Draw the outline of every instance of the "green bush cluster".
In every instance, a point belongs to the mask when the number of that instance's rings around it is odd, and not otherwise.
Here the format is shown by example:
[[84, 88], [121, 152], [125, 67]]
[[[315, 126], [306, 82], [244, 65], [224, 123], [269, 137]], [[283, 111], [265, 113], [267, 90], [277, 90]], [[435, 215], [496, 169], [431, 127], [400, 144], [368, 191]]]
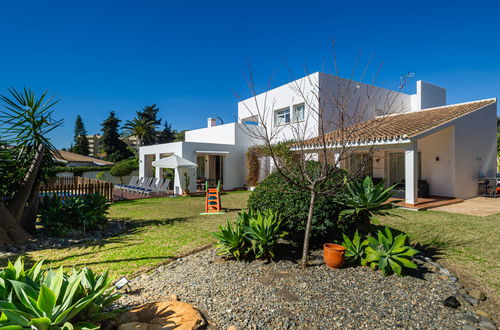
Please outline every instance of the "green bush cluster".
[[212, 233], [218, 241], [216, 245], [218, 249], [218, 255], [222, 255], [232, 257], [238, 260], [245, 258], [253, 258], [257, 259], [274, 257], [274, 248], [278, 240], [284, 237], [288, 233], [283, 230], [285, 223], [276, 212], [268, 211], [263, 212], [255, 211], [246, 212], [242, 210], [239, 214], [233, 227], [228, 219], [226, 226], [219, 225], [219, 232]]
[[342, 245], [347, 249], [345, 255], [348, 263], [352, 265], [368, 265], [373, 269], [379, 269], [383, 275], [388, 275], [395, 273], [399, 276], [403, 275], [404, 268], [417, 269], [416, 265], [412, 260], [413, 256], [420, 251], [406, 245], [407, 235], [401, 233], [395, 237], [389, 228], [385, 227], [384, 232], [378, 230], [376, 239], [374, 236], [367, 236], [363, 241], [357, 230], [352, 240], [344, 233]]
[[69, 197], [63, 201], [58, 195], [44, 196], [41, 201], [39, 207], [39, 223], [43, 226], [43, 230], [49, 234], [58, 236], [67, 234], [72, 231], [77, 230], [85, 231], [98, 229], [107, 225], [107, 211], [110, 205], [105, 197], [98, 193], [79, 197]]
[[[251, 194], [248, 201], [248, 208], [259, 211], [272, 210], [278, 212], [282, 218], [287, 220], [286, 229], [289, 233], [289, 238], [298, 242], [302, 242], [309, 210], [310, 200], [310, 192], [306, 190], [300, 190], [291, 184], [286, 180], [278, 172], [274, 172], [259, 184]], [[343, 209], [342, 203], [346, 197], [346, 192], [345, 185], [339, 184], [339, 180], [343, 181], [346, 174], [344, 171], [339, 171], [337, 177], [330, 180], [325, 183], [326, 186], [336, 187], [334, 194], [324, 194], [317, 196], [312, 223], [311, 240], [318, 242], [327, 239], [340, 238], [340, 233], [345, 232], [350, 233], [355, 231], [355, 223], [353, 217], [347, 217], [339, 218], [339, 214]]]
[[102, 274], [95, 274], [90, 269], [84, 268], [79, 270], [73, 269], [71, 273], [64, 272], [62, 267], [57, 270], [42, 271], [42, 262], [38, 262], [30, 269], [25, 269], [24, 261], [20, 258], [13, 264], [9, 261], [8, 265], [0, 270], [0, 309], [2, 313], [0, 319], [0, 328], [12, 330], [31, 329], [43, 330], [54, 329], [99, 329], [98, 323], [106, 319], [113, 318], [119, 311], [108, 311], [109, 307], [121, 296], [114, 293], [111, 287], [111, 280], [106, 272]]

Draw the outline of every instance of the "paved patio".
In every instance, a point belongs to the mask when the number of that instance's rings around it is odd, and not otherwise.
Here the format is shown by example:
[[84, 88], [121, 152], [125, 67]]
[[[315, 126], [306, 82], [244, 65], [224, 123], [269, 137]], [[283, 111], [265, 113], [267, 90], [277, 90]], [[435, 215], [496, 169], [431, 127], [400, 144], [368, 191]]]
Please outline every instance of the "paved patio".
[[495, 214], [500, 212], [500, 198], [475, 197], [477, 198], [468, 199], [463, 202], [458, 204], [450, 205], [435, 208], [432, 210], [439, 211], [443, 211], [452, 213], [456, 213], [468, 215], [481, 216], [487, 216]]

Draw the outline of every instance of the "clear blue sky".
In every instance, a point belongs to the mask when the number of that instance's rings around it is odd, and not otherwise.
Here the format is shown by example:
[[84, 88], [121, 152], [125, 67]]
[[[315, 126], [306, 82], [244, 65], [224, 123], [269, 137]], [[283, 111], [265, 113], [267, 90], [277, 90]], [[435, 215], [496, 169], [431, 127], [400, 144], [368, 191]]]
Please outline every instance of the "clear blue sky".
[[[57, 147], [68, 147], [71, 142], [74, 122], [77, 114], [82, 116], [89, 133], [99, 133], [100, 123], [113, 109], [122, 120], [129, 119], [145, 105], [155, 103], [160, 107], [160, 116], [170, 122], [176, 130], [204, 127], [208, 116], [220, 116], [227, 122], [235, 120], [237, 108], [235, 93], [244, 97], [250, 95], [246, 86], [247, 65], [250, 61], [254, 67], [259, 91], [263, 91], [270, 76], [274, 87], [290, 79], [285, 63], [299, 76], [304, 73], [304, 64], [312, 71], [332, 72], [330, 67], [323, 68], [325, 62], [331, 63], [331, 40], [336, 39], [340, 66], [347, 75], [360, 46], [365, 57], [374, 52], [375, 64], [384, 63], [378, 85], [395, 88], [401, 75], [410, 71], [416, 73], [415, 77], [447, 88], [449, 103], [500, 96], [500, 5], [495, 1], [394, 1], [187, 1], [66, 1], [3, 1], [0, 11], [0, 92], [5, 93], [7, 87], [31, 87], [38, 91], [46, 90], [62, 99], [57, 108], [57, 115], [65, 120], [65, 125], [52, 134]], [[414, 92], [414, 80], [407, 91]]]

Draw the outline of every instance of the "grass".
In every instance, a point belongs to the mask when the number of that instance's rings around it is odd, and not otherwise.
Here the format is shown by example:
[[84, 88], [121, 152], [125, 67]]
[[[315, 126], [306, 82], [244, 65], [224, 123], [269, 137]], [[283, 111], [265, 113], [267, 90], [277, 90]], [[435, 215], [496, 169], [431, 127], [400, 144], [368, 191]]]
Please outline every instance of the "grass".
[[429, 253], [443, 260], [444, 264], [455, 272], [461, 279], [478, 285], [497, 296], [500, 291], [500, 263], [499, 259], [500, 253], [500, 213], [485, 217], [457, 214], [435, 211], [418, 212], [405, 210], [394, 210], [394, 216], [380, 217], [380, 223], [408, 233], [411, 242], [423, 245]]
[[210, 215], [198, 215], [204, 211], [205, 196], [166, 198], [156, 198], [117, 202], [112, 205], [109, 211], [109, 218], [114, 219], [125, 219], [136, 223], [132, 231], [116, 237], [69, 248], [48, 249], [27, 253], [26, 257], [33, 260], [45, 259], [49, 267], [66, 266], [87, 266], [99, 271], [109, 269], [114, 276], [137, 274], [174, 257], [207, 245], [214, 242], [211, 233], [217, 229], [218, 225], [225, 222], [229, 218], [233, 219], [241, 208], [246, 206], [248, 192], [232, 192], [221, 196], [222, 205], [230, 211], [226, 214]]

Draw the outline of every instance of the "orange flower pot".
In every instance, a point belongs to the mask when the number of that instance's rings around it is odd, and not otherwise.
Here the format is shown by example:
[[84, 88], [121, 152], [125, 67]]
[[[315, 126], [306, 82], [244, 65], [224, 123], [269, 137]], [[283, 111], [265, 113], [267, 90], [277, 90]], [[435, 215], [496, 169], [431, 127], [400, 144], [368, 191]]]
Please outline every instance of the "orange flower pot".
[[330, 268], [339, 268], [344, 264], [345, 260], [345, 252], [346, 248], [344, 246], [337, 244], [331, 243], [327, 243], [323, 245], [324, 249], [324, 253], [323, 258], [326, 265]]

